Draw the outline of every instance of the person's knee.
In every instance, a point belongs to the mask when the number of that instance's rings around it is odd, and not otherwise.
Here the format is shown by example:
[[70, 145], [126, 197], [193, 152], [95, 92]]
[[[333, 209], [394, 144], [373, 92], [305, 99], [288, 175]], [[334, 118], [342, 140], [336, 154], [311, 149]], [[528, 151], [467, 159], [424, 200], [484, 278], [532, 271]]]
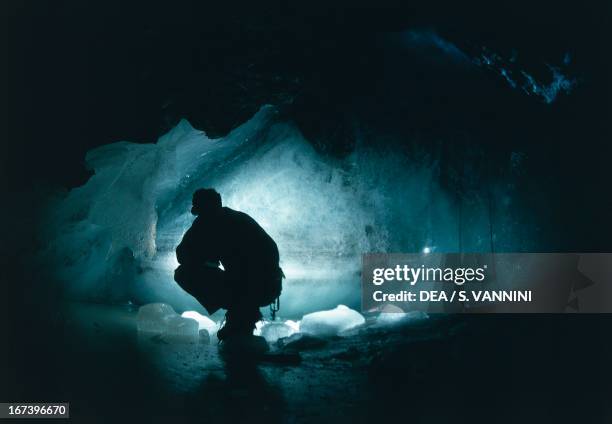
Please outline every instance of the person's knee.
[[214, 269], [206, 267], [190, 267], [181, 265], [175, 270], [174, 279], [181, 288], [187, 292], [191, 292], [196, 289], [206, 285], [217, 284], [224, 277], [221, 275], [222, 271], [218, 269], [215, 271]]

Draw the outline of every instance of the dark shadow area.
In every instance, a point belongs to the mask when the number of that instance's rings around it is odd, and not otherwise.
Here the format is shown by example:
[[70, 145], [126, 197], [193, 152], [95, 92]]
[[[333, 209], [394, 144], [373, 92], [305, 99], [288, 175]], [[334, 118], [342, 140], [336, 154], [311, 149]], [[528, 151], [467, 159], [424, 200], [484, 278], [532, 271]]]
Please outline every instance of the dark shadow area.
[[[612, 423], [610, 404], [612, 369], [611, 315], [492, 315], [435, 317], [423, 326], [376, 334], [341, 352], [316, 350], [297, 367], [258, 364], [241, 360], [221, 360], [215, 346], [178, 346], [154, 340], [139, 341], [131, 322], [133, 310], [107, 310], [108, 305], [89, 305], [81, 310], [64, 301], [61, 284], [45, 275], [34, 258], [46, 242], [40, 238], [41, 217], [48, 201], [85, 182], [92, 174], [83, 165], [86, 151], [121, 139], [150, 144], [184, 117], [209, 135], [219, 138], [246, 121], [265, 103], [278, 107], [280, 120], [294, 123], [323, 158], [346, 158], [364, 138], [372, 149], [414, 149], [439, 159], [437, 176], [457, 208], [470, 191], [501, 176], [510, 157], [516, 159], [518, 188], [527, 207], [512, 218], [522, 224], [541, 223], [536, 234], [542, 250], [562, 252], [608, 252], [612, 249], [610, 178], [610, 4], [604, 1], [566, 5], [555, 2], [412, 2], [383, 0], [375, 2], [254, 2], [240, 6], [218, 2], [64, 2], [5, 1], [1, 6], [0, 124], [1, 128], [0, 181], [4, 201], [0, 210], [0, 401], [68, 401], [76, 422], [142, 421], [279, 422], [377, 422], [390, 418], [417, 423]], [[484, 65], [483, 52], [495, 52], [517, 77], [524, 73], [550, 84], [554, 65], [577, 84], [547, 104], [542, 95], [512, 86], [497, 67]]]
[[304, 352], [305, 360], [299, 367], [259, 363], [244, 356], [220, 356], [215, 345], [179, 344], [156, 338], [137, 338], [133, 328], [124, 327], [129, 312], [89, 306], [76, 308], [67, 306], [63, 320], [64, 332], [55, 325], [40, 326], [37, 337], [24, 336], [20, 342], [23, 349], [19, 360], [12, 362], [15, 377], [3, 380], [3, 389], [11, 388], [9, 399], [42, 399], [71, 402], [71, 417], [79, 422], [118, 420], [217, 420], [267, 422], [308, 422], [330, 418], [362, 423], [384, 418], [428, 423], [449, 422], [472, 423], [499, 422], [568, 423], [576, 421], [598, 424], [605, 422], [612, 412], [609, 406], [612, 346], [608, 333], [610, 319], [605, 315], [564, 316], [522, 315], [434, 317], [420, 324], [374, 333], [343, 342], [331, 340], [328, 344]]

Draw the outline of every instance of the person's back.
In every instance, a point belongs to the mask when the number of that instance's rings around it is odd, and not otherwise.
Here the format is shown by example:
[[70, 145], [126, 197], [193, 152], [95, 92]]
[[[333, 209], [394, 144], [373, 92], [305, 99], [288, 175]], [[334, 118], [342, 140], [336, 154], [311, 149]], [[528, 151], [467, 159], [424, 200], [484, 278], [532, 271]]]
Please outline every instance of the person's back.
[[278, 267], [279, 255], [277, 246], [274, 241], [256, 221], [247, 214], [224, 207], [222, 211], [221, 223], [220, 227], [224, 233], [225, 237], [221, 236], [221, 261], [226, 270], [240, 272], [244, 269], [249, 270], [261, 270], [272, 267]]
[[[255, 220], [245, 213], [222, 207], [220, 196], [216, 191], [209, 189], [200, 189], [194, 195], [192, 211], [197, 217], [177, 248], [177, 258], [181, 266], [175, 271], [175, 280], [187, 291], [195, 296], [211, 314], [220, 307], [227, 308], [227, 325], [217, 334], [221, 340], [226, 335], [252, 333], [256, 321], [261, 318], [258, 308], [271, 303], [280, 295], [282, 280], [282, 271], [279, 266], [279, 253], [275, 242]], [[217, 268], [219, 262], [223, 265], [224, 271]]]
[[245, 213], [234, 210], [226, 207], [212, 213], [199, 214], [177, 248], [177, 256], [179, 263], [184, 264], [191, 261], [195, 264], [199, 263], [220, 261], [226, 271], [240, 273], [246, 270], [278, 267], [279, 255], [276, 243], [255, 220]]

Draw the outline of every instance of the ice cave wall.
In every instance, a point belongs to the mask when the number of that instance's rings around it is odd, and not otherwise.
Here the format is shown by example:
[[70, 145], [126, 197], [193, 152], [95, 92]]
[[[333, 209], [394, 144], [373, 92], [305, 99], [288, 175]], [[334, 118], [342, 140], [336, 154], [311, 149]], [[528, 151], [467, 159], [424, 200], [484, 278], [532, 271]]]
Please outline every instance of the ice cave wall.
[[[359, 147], [345, 159], [321, 157], [294, 126], [279, 119], [274, 107], [263, 107], [253, 118], [222, 139], [211, 139], [184, 120], [154, 144], [116, 143], [100, 147], [87, 153], [86, 163], [95, 173], [85, 185], [72, 190], [50, 208], [45, 238], [49, 242], [42, 254], [43, 260], [70, 297], [112, 302], [166, 302], [181, 310], [202, 308], [173, 281], [173, 272], [177, 265], [174, 250], [193, 218], [189, 212], [192, 193], [199, 187], [214, 187], [222, 194], [225, 205], [251, 214], [278, 243], [282, 266], [287, 276], [282, 301], [285, 317], [330, 307], [341, 303], [358, 308], [360, 254], [367, 252], [416, 252], [426, 248], [442, 252], [459, 250], [458, 229], [468, 224], [470, 236], [462, 239], [461, 248], [466, 251], [490, 251], [491, 231], [486, 201], [477, 195], [464, 205], [462, 213], [470, 219], [462, 224], [454, 203], [436, 181], [434, 159], [410, 157], [395, 149]], [[504, 222], [502, 213], [495, 224], [508, 235], [513, 222]]]

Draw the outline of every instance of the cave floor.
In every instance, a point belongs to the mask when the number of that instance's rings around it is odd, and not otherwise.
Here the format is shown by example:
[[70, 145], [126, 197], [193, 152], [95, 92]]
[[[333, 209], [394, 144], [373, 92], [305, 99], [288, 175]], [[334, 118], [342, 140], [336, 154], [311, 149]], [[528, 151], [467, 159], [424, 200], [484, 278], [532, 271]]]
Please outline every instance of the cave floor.
[[357, 332], [348, 337], [330, 339], [324, 346], [303, 351], [300, 365], [258, 363], [242, 358], [228, 360], [220, 355], [217, 344], [180, 343], [138, 334], [136, 330], [135, 311], [120, 307], [72, 303], [63, 308], [60, 319], [62, 325], [50, 339], [41, 335], [45, 348], [30, 349], [23, 363], [37, 362], [37, 372], [30, 375], [22, 374], [17, 399], [70, 402], [71, 419], [81, 422], [107, 422], [118, 419], [141, 422], [265, 422], [272, 423], [331, 422], [371, 422], [391, 417], [413, 423], [534, 422], [601, 422], [602, 417], [610, 417], [610, 338], [593, 328], [585, 317], [538, 316], [443, 316], [401, 326]]
[[64, 349], [74, 360], [62, 360], [62, 386], [71, 402], [71, 417], [91, 419], [93, 411], [102, 420], [123, 415], [139, 419], [191, 421], [195, 418], [205, 422], [310, 422], [354, 420], [359, 421], [364, 410], [359, 406], [367, 402], [367, 374], [364, 361], [360, 360], [351, 339], [335, 339], [333, 347], [302, 352], [303, 361], [298, 365], [249, 362], [248, 357], [229, 360], [220, 355], [216, 339], [207, 344], [172, 340], [157, 336], [139, 334], [136, 329], [136, 312], [125, 308], [86, 304], [69, 304], [65, 310]]

